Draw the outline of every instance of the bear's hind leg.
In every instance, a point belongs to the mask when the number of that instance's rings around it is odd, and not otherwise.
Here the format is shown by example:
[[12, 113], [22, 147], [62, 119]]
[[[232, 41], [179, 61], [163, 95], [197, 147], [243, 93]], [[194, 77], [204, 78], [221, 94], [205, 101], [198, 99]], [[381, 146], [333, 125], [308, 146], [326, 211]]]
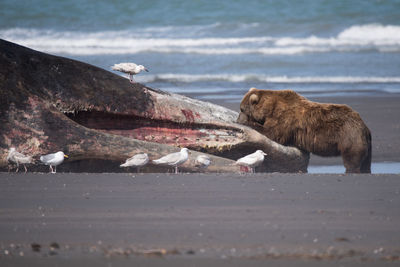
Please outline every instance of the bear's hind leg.
[[371, 154], [368, 152], [364, 150], [358, 151], [350, 151], [352, 150], [342, 153], [342, 157], [344, 166], [346, 169], [346, 173], [371, 173], [370, 167], [371, 163]]
[[361, 173], [361, 165], [362, 157], [360, 157], [360, 154], [352, 152], [344, 152], [346, 153], [342, 153], [342, 157], [344, 166], [346, 170], [346, 173]]
[[361, 164], [361, 170], [360, 168], [361, 173], [371, 173], [371, 161], [372, 155], [371, 151], [371, 147], [370, 145], [368, 152], [368, 153], [364, 158]]

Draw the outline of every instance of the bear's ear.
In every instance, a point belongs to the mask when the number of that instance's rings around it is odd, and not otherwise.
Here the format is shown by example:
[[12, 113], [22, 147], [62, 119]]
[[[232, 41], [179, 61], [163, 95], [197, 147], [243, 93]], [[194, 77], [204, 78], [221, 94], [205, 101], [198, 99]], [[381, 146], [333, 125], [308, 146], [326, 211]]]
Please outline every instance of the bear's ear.
[[252, 92], [257, 90], [258, 89], [253, 87], [251, 88], [250, 88], [248, 92]]
[[249, 99], [250, 104], [253, 105], [257, 104], [259, 101], [259, 96], [256, 94], [252, 94]]

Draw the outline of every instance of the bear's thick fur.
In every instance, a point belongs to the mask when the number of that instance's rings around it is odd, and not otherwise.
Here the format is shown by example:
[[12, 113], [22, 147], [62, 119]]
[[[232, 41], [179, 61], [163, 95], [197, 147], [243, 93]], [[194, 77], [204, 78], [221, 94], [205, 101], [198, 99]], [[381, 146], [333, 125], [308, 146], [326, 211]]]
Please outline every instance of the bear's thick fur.
[[361, 118], [359, 114], [346, 105], [318, 103], [310, 101], [291, 90], [260, 90], [252, 87], [244, 97], [240, 105], [240, 112], [238, 122], [249, 126], [257, 130], [271, 139], [283, 145], [294, 146], [302, 150], [307, 151], [322, 156], [342, 156], [344, 165], [347, 173], [371, 173], [371, 135], [369, 130]]

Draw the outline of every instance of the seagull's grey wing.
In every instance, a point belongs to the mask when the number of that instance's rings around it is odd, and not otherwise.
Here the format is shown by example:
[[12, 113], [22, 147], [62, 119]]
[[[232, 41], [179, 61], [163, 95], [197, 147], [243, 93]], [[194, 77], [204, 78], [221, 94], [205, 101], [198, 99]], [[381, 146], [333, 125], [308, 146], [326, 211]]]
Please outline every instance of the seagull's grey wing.
[[181, 153], [179, 152], [175, 152], [177, 153], [172, 153], [165, 156], [160, 159], [160, 163], [161, 162], [168, 164], [174, 164], [179, 161], [181, 157]]
[[119, 64], [114, 64], [111, 68], [111, 69], [116, 71], [120, 71], [124, 72], [124, 64], [126, 63], [121, 63]]
[[247, 165], [251, 165], [255, 163], [257, 160], [257, 156], [252, 154], [248, 155], [244, 157], [237, 160], [237, 163], [242, 163]]
[[147, 155], [145, 154], [138, 154], [133, 156], [126, 161], [126, 163], [137, 165], [142, 165], [147, 163], [149, 159]]
[[135, 70], [137, 66], [135, 63], [118, 63], [120, 64], [116, 64], [111, 68], [114, 70], [127, 73], [131, 73], [135, 72]]
[[55, 158], [55, 154], [53, 153], [51, 154], [45, 155], [40, 157], [40, 160], [45, 163], [47, 163], [54, 159]]
[[146, 154], [139, 154], [135, 155], [129, 159], [145, 160], [148, 159], [148, 155]]
[[199, 155], [201, 156], [198, 156], [196, 160], [201, 163], [206, 165], [209, 164], [210, 164], [211, 160], [208, 156], [203, 155]]
[[24, 156], [16, 156], [14, 157], [16, 161], [23, 164], [32, 163], [32, 158], [31, 156], [27, 156], [23, 155]]
[[18, 158], [25, 157], [27, 156], [19, 152], [15, 151], [13, 155], [15, 157], [20, 157]]
[[128, 162], [131, 161], [135, 159], [136, 155], [133, 156], [125, 160], [127, 161], [124, 162]]
[[196, 158], [196, 164], [197, 162], [196, 166], [205, 166], [205, 167], [210, 165], [211, 164], [211, 160], [208, 156], [202, 155], [201, 155]]

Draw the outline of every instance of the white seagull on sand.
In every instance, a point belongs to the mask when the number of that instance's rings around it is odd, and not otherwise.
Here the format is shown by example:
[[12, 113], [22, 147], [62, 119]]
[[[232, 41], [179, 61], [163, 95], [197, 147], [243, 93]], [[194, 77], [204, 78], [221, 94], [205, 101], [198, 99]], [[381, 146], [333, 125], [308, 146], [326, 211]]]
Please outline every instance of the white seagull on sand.
[[253, 174], [255, 171], [255, 169], [254, 168], [260, 165], [264, 160], [264, 156], [268, 155], [261, 150], [257, 150], [257, 151], [253, 153], [241, 158], [237, 160], [235, 164], [238, 165], [250, 167]]
[[175, 168], [175, 173], [178, 173], [178, 165], [180, 165], [184, 163], [188, 160], [189, 156], [189, 150], [186, 148], [182, 148], [180, 152], [177, 152], [169, 154], [159, 159], [151, 161], [155, 164], [161, 164], [165, 165], [174, 166]]
[[[51, 173], [56, 173], [56, 166], [60, 165], [64, 160], [64, 158], [68, 158], [68, 156], [63, 153], [65, 152], [60, 151], [59, 152], [48, 154], [40, 157], [41, 162], [45, 164], [45, 165], [49, 165]], [[53, 169], [53, 165], [54, 167], [54, 172]]]
[[135, 81], [133, 79], [133, 75], [135, 75], [139, 73], [144, 70], [144, 71], [148, 72], [149, 70], [142, 65], [138, 65], [134, 63], [118, 63], [120, 64], [115, 64], [111, 67], [112, 69], [113, 70], [125, 73], [127, 73], [129, 77], [129, 79], [131, 83], [135, 83]]
[[204, 168], [204, 169], [208, 167], [211, 163], [211, 158], [209, 156], [205, 155], [201, 155], [197, 156], [197, 157], [195, 161], [195, 166], [199, 168]]
[[137, 167], [137, 171], [139, 172], [141, 167], [145, 165], [149, 162], [149, 158], [147, 154], [145, 153], [139, 153], [141, 154], [137, 154], [127, 159], [125, 163], [120, 165], [120, 167]]
[[25, 164], [29, 164], [33, 162], [32, 158], [31, 156], [27, 156], [21, 153], [16, 151], [15, 147], [11, 147], [8, 154], [7, 159], [8, 162], [18, 165], [17, 166], [16, 172], [20, 171], [19, 170], [19, 164], [21, 164], [24, 166], [25, 172], [26, 174], [27, 170]]

